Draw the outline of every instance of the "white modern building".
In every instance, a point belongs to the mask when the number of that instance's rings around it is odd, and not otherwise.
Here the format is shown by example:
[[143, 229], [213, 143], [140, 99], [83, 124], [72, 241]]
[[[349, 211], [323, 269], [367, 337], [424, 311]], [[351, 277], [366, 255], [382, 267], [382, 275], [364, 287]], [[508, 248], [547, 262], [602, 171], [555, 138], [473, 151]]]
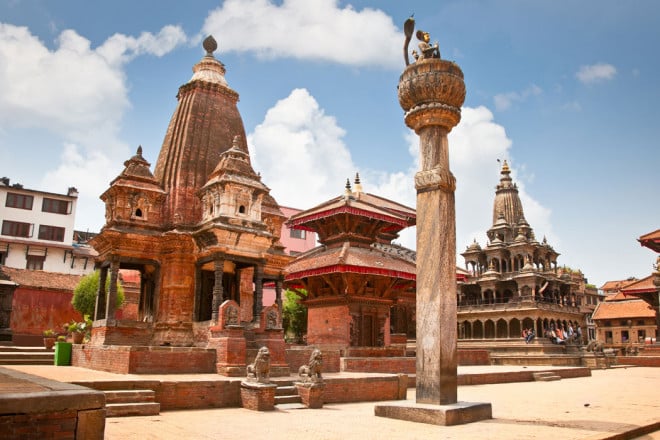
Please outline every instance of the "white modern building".
[[1, 177], [0, 184], [0, 265], [19, 269], [38, 270], [70, 274], [85, 274], [93, 271], [95, 251], [80, 240], [74, 230], [75, 216], [78, 193], [77, 188], [70, 187], [65, 195], [23, 188], [21, 184], [10, 184], [10, 178]]

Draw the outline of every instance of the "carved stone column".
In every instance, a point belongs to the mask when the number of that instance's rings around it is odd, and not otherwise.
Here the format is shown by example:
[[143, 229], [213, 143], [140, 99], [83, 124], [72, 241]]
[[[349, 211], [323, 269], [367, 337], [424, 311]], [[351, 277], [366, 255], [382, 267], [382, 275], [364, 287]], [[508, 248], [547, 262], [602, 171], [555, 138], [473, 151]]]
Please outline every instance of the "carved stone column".
[[254, 269], [254, 279], [253, 279], [255, 287], [254, 293], [253, 310], [253, 321], [255, 322], [259, 320], [263, 307], [263, 266], [257, 265]]
[[113, 260], [110, 266], [110, 281], [109, 290], [106, 303], [106, 319], [110, 320], [115, 318], [115, 314], [117, 302], [117, 286], [119, 266], [119, 261]]
[[283, 282], [282, 278], [278, 278], [275, 283], [275, 301], [277, 305], [280, 312], [281, 313], [283, 309], [281, 308], [283, 307], [282, 300], [282, 290]]
[[[400, 77], [398, 92], [399, 102], [405, 113], [405, 123], [420, 136], [420, 170], [415, 176], [415, 186], [417, 191], [416, 320], [416, 407], [378, 405], [375, 410], [376, 415], [413, 421], [447, 425], [466, 423], [493, 417], [490, 404], [457, 402], [457, 318], [456, 283], [455, 180], [449, 168], [449, 148], [447, 135], [460, 120], [460, 110], [465, 98], [465, 86], [461, 69], [455, 63], [426, 55], [424, 49], [416, 58], [416, 62], [408, 65], [407, 45], [414, 31], [414, 22], [411, 17], [403, 26], [407, 38], [404, 49], [407, 66]], [[419, 49], [427, 47], [429, 42], [428, 34], [418, 29]]]
[[101, 267], [99, 273], [99, 282], [97, 290], [96, 302], [95, 309], [94, 320], [105, 319], [106, 315], [106, 299], [105, 286], [107, 277], [108, 267]]
[[223, 301], [223, 287], [222, 280], [223, 282], [224, 264], [224, 258], [220, 257], [216, 257], [214, 264], [214, 282], [212, 304], [212, 319], [215, 324], [218, 320], [219, 308]]

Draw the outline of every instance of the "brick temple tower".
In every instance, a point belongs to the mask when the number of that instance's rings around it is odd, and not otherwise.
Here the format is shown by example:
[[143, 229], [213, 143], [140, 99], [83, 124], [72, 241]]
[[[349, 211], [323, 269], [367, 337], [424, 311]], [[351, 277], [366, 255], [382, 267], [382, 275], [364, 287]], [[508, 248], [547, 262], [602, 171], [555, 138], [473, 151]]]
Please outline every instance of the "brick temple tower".
[[[178, 103], [170, 122], [153, 174], [139, 147], [135, 156], [125, 162], [125, 168], [101, 197], [106, 206], [106, 224], [92, 243], [99, 254], [97, 262], [103, 279], [115, 280], [119, 269], [133, 269], [141, 272], [140, 300], [137, 321], [115, 319], [115, 289], [107, 294], [99, 289], [92, 342], [83, 348], [88, 356], [73, 356], [78, 365], [130, 373], [133, 364], [152, 365], [151, 372], [212, 372], [219, 365], [234, 364], [239, 372], [246, 362], [246, 337], [259, 339], [259, 333], [264, 331], [264, 313], [269, 312], [269, 338], [279, 331], [280, 310], [262, 310], [263, 283], [272, 281], [276, 286], [276, 296], [281, 296], [282, 269], [292, 259], [284, 253], [279, 239], [284, 216], [251, 164], [242, 120], [237, 108], [239, 94], [230, 88], [225, 78], [225, 66], [212, 55], [218, 46], [212, 36], [203, 43], [206, 54], [193, 68], [192, 79], [179, 88]], [[243, 340], [232, 361], [227, 363], [227, 351], [218, 350], [218, 339], [227, 336], [219, 326], [231, 325], [232, 340]], [[232, 318], [228, 322], [220, 311], [223, 305]], [[125, 360], [117, 362], [116, 349], [120, 351]], [[115, 348], [115, 354], [106, 356], [109, 345]], [[153, 346], [165, 347], [156, 352], [145, 349]], [[187, 349], [185, 357], [176, 350]]]

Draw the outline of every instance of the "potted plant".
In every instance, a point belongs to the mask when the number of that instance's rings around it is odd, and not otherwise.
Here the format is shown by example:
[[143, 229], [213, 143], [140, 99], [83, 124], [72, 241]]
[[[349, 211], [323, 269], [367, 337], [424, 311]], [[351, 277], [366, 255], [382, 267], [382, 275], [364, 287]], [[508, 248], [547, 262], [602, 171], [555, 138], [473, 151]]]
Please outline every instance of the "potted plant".
[[85, 315], [83, 321], [72, 321], [65, 325], [67, 332], [71, 334], [73, 344], [79, 344], [83, 343], [85, 336], [89, 334], [91, 330], [92, 326], [92, 321], [89, 316], [90, 315]]
[[54, 330], [50, 329], [48, 329], [43, 331], [44, 343], [45, 348], [49, 350], [52, 349], [55, 343], [56, 337]]

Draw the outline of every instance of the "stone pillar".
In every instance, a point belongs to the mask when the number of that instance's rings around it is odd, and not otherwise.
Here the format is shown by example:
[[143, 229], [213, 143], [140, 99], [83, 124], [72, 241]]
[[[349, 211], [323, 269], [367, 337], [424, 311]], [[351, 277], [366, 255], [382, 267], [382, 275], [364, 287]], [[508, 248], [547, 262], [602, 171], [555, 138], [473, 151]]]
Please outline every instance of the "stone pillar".
[[465, 98], [465, 86], [461, 69], [455, 63], [440, 59], [437, 46], [429, 46], [429, 34], [418, 29], [417, 34], [425, 39], [418, 45], [422, 51], [410, 65], [407, 48], [414, 31], [414, 20], [410, 17], [403, 26], [406, 37], [404, 52], [407, 66], [400, 77], [398, 92], [399, 102], [404, 111], [404, 119], [407, 126], [420, 136], [420, 170], [415, 176], [415, 186], [417, 191], [416, 322], [416, 402], [418, 406], [414, 408], [377, 406], [375, 410], [376, 415], [413, 421], [448, 425], [472, 422], [492, 417], [491, 405], [486, 403], [473, 404], [457, 403], [457, 338], [455, 192], [455, 179], [449, 168], [449, 148], [447, 135], [460, 120], [461, 108]]
[[419, 61], [408, 66], [401, 76], [399, 86], [399, 101], [405, 112], [405, 123], [420, 136], [420, 171], [414, 176], [417, 195], [417, 384], [416, 392], [417, 403], [450, 404], [457, 402], [456, 265], [455, 202], [455, 179], [449, 168], [449, 148], [447, 136], [450, 131], [460, 120], [460, 109], [465, 97], [465, 88], [462, 71], [455, 63], [435, 58]]
[[255, 287], [254, 293], [253, 310], [253, 321], [256, 322], [260, 318], [263, 307], [263, 266], [257, 265], [254, 269], [254, 276], [253, 280]]
[[216, 257], [214, 264], [214, 282], [212, 304], [212, 319], [214, 323], [218, 323], [219, 308], [223, 301], [223, 287], [222, 280], [223, 282], [224, 264], [224, 258], [220, 257]]
[[97, 290], [96, 303], [95, 307], [94, 320], [105, 319], [106, 315], [106, 299], [105, 286], [107, 277], [108, 267], [102, 267], [99, 272], [99, 282]]
[[115, 314], [117, 302], [117, 286], [119, 265], [119, 261], [113, 259], [110, 265], [110, 281], [109, 290], [106, 303], [106, 319], [110, 320], [115, 318]]

